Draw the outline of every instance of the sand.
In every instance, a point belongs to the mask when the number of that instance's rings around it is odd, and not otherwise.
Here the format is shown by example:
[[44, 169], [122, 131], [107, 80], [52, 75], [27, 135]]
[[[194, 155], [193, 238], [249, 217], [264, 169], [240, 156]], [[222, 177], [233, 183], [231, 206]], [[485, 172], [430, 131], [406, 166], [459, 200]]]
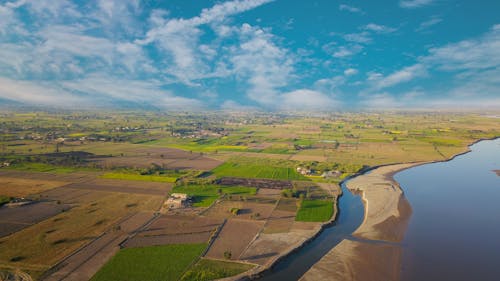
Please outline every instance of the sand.
[[401, 244], [411, 213], [411, 208], [397, 182], [393, 180], [393, 175], [399, 171], [418, 165], [419, 164], [399, 164], [380, 167], [366, 174], [357, 177], [347, 182], [347, 187], [353, 192], [361, 192], [365, 206], [365, 217], [363, 222], [353, 234], [353, 238], [346, 239], [334, 248], [309, 270], [300, 280], [384, 280], [399, 280], [400, 264], [402, 248]]

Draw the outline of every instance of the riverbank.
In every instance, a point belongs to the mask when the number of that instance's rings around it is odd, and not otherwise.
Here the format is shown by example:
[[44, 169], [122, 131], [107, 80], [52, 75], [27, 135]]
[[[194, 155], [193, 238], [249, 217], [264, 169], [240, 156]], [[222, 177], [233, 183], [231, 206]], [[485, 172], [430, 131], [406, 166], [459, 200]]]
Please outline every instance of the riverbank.
[[398, 172], [421, 164], [423, 163], [411, 163], [382, 166], [354, 178], [347, 182], [347, 188], [352, 192], [361, 194], [365, 207], [365, 215], [363, 223], [353, 234], [353, 238], [344, 240], [334, 248], [309, 270], [300, 280], [315, 280], [398, 280], [402, 249], [400, 243], [404, 237], [404, 233], [411, 214], [411, 207], [404, 197], [403, 192], [392, 176]]

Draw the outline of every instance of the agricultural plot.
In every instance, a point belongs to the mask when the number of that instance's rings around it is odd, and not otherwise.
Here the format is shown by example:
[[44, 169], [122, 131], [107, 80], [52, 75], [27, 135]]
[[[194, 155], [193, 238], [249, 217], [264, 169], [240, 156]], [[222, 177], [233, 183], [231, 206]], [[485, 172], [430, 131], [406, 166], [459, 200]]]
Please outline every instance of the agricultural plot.
[[229, 195], [256, 195], [256, 189], [248, 187], [228, 187], [216, 185], [188, 185], [186, 186], [175, 186], [172, 190], [173, 193], [185, 193], [193, 197], [193, 206], [198, 207], [207, 207], [211, 205], [214, 201], [224, 194]]
[[183, 272], [194, 262], [198, 259], [207, 246], [206, 244], [179, 244], [175, 245], [156, 246], [137, 248], [129, 248], [123, 249], [116, 255], [100, 270], [92, 277], [92, 281], [124, 280], [133, 281], [179, 280], [182, 276]]
[[237, 260], [249, 244], [260, 231], [265, 223], [261, 221], [257, 221], [234, 219], [229, 219], [223, 226], [216, 239], [210, 247], [205, 257], [220, 259], [224, 259], [228, 257], [223, 254], [230, 252], [231, 255], [230, 259]]
[[112, 192], [124, 193], [131, 194], [139, 194], [159, 196], [164, 196], [168, 193], [171, 188], [171, 184], [167, 183], [147, 182], [143, 183], [141, 182], [117, 180], [98, 179], [88, 182], [74, 183], [63, 186], [62, 188], [67, 188], [91, 191]]
[[75, 204], [71, 209], [39, 222], [5, 237], [0, 238], [0, 264], [7, 266], [13, 266], [37, 275], [47, 270], [63, 258], [96, 238], [129, 214], [141, 211], [156, 211], [163, 201], [163, 196], [158, 196], [77, 190], [61, 187], [44, 192], [42, 197], [61, 202], [61, 205], [68, 204]]
[[[218, 218], [228, 218], [235, 217], [239, 219], [262, 220], [266, 220], [270, 215], [275, 207], [274, 204], [265, 204], [252, 202], [236, 201], [229, 201], [225, 200], [216, 204], [209, 209], [203, 214], [209, 217]], [[235, 209], [238, 210], [237, 214], [230, 212]]]
[[214, 280], [228, 277], [233, 276], [252, 269], [254, 265], [247, 264], [227, 261], [213, 260], [202, 258], [193, 266], [189, 268], [183, 276], [182, 275], [181, 281], [203, 281]]
[[0, 174], [0, 195], [8, 196], [13, 197], [25, 197], [32, 194], [38, 193], [58, 187], [63, 186], [69, 182], [54, 181], [44, 180], [36, 180], [28, 178], [12, 177], [5, 177]]
[[328, 200], [303, 200], [299, 209], [296, 216], [296, 221], [313, 222], [324, 222], [330, 220], [333, 214], [333, 202]]
[[227, 162], [212, 170], [215, 175], [219, 177], [231, 177], [254, 178], [274, 179], [283, 180], [308, 180], [307, 178], [297, 173], [294, 168], [280, 167], [264, 166], [243, 164]]
[[0, 207], [0, 238], [16, 232], [39, 222], [68, 210], [71, 206], [62, 204], [57, 204], [54, 202], [35, 202], [30, 204], [16, 207]]
[[213, 218], [197, 216], [167, 215], [164, 215], [157, 218], [146, 228], [130, 239], [123, 244], [124, 247], [141, 247], [172, 244], [201, 243], [207, 243], [213, 233], [223, 222], [223, 220]]
[[101, 176], [101, 178], [108, 179], [128, 180], [139, 181], [159, 182], [163, 182], [174, 183], [177, 181], [177, 177], [163, 176], [145, 175], [133, 174], [125, 173], [109, 172], [111, 173], [106, 173]]

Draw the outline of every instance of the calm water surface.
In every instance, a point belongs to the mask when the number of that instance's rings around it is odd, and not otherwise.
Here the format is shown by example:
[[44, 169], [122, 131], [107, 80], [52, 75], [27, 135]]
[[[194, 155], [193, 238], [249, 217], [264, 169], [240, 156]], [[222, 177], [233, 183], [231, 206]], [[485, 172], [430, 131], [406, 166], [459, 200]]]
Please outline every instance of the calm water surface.
[[404, 242], [402, 280], [500, 280], [500, 177], [491, 171], [500, 169], [500, 139], [490, 141], [483, 141], [472, 146], [471, 151], [448, 162], [429, 164], [409, 169], [398, 173], [394, 178], [400, 183], [413, 210]]

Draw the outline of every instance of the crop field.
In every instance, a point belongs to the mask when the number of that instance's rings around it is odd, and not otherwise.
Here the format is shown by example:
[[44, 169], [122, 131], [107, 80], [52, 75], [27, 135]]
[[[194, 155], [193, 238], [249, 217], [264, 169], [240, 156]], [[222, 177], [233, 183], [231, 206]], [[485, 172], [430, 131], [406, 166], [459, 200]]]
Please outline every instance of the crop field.
[[228, 187], [216, 185], [189, 185], [185, 186], [179, 185], [180, 186], [175, 186], [172, 190], [173, 193], [185, 193], [190, 196], [194, 197], [193, 201], [193, 206], [198, 207], [206, 207], [210, 206], [213, 202], [223, 194], [232, 195], [256, 195], [256, 188], [246, 187]]
[[303, 201], [297, 213], [296, 217], [296, 221], [313, 222], [324, 222], [330, 220], [333, 214], [333, 202], [326, 200], [303, 200]]
[[176, 245], [170, 245], [123, 249], [116, 255], [99, 271], [92, 277], [92, 281], [124, 280], [135, 281], [179, 280], [184, 272], [194, 262], [198, 259], [207, 246], [206, 244], [178, 244]]
[[193, 266], [182, 276], [181, 281], [203, 281], [214, 280], [232, 276], [237, 275], [251, 269], [255, 266], [248, 264], [226, 261], [214, 260], [202, 258]]
[[273, 179], [284, 180], [308, 180], [305, 177], [297, 173], [294, 168], [280, 167], [274, 167], [254, 165], [247, 165], [243, 164], [227, 162], [212, 170], [215, 175], [219, 177], [232, 177], [255, 178]]
[[146, 175], [142, 175], [134, 174], [110, 172], [111, 173], [106, 173], [101, 176], [101, 178], [108, 179], [130, 180], [139, 181], [161, 182], [175, 183], [177, 181], [177, 177], [164, 176]]

